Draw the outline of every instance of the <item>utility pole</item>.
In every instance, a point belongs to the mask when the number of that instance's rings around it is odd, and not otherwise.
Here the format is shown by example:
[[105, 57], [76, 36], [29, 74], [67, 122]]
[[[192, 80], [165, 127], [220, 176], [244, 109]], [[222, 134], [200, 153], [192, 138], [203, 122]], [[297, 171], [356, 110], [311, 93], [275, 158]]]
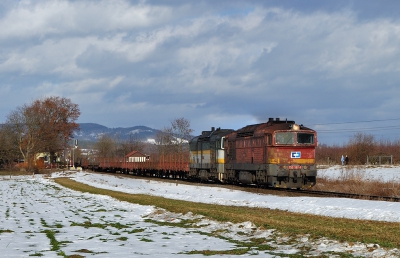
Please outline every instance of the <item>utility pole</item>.
[[74, 141], [73, 156], [72, 160], [73, 162], [73, 168], [75, 171], [75, 165], [74, 152], [75, 148], [79, 147], [78, 146], [78, 141], [76, 138]]

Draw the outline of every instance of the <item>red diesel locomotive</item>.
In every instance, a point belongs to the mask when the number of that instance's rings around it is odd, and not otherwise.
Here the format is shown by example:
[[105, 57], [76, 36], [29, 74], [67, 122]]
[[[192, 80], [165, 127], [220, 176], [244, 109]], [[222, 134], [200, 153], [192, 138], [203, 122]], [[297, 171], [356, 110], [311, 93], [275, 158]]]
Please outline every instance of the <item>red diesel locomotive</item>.
[[315, 161], [315, 150], [317, 143], [317, 135], [315, 131], [291, 121], [270, 118], [268, 122], [254, 125], [249, 125], [238, 130], [220, 129], [213, 129], [209, 131], [203, 131], [201, 135], [194, 138], [190, 141], [190, 161], [188, 178], [206, 181], [212, 180], [232, 184], [253, 184], [261, 186], [293, 188], [308, 188], [315, 185], [317, 173]]

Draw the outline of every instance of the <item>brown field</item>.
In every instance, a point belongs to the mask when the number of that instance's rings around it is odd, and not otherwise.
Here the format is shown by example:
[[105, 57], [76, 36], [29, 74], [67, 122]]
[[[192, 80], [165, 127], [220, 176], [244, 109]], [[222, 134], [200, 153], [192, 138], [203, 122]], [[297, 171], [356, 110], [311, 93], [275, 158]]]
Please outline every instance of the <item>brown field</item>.
[[311, 189], [316, 190], [338, 192], [350, 193], [354, 194], [367, 195], [386, 196], [393, 197], [400, 197], [400, 182], [384, 182], [384, 180], [374, 180], [367, 177], [363, 166], [352, 166], [351, 169], [346, 169], [341, 172], [340, 176], [334, 179], [325, 178], [321, 176], [317, 178], [317, 184]]

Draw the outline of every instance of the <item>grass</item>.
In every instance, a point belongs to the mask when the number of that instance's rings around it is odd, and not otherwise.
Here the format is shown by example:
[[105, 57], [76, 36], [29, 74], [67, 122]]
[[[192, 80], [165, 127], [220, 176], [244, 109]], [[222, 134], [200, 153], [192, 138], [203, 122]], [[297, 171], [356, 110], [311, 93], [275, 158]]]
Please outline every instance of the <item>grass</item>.
[[205, 216], [212, 219], [223, 222], [229, 221], [235, 223], [250, 221], [260, 228], [269, 229], [276, 229], [281, 233], [290, 236], [305, 235], [309, 234], [309, 238], [316, 238], [325, 237], [339, 241], [373, 243], [378, 244], [383, 247], [392, 248], [400, 248], [400, 223], [396, 223], [373, 221], [344, 219], [304, 214], [261, 208], [254, 208], [230, 206], [221, 206], [213, 204], [208, 204], [169, 199], [159, 197], [140, 194], [129, 194], [117, 191], [96, 188], [67, 178], [56, 178], [55, 181], [64, 186], [79, 191], [95, 194], [108, 195], [121, 201], [125, 201], [142, 205], [150, 205], [165, 209], [172, 212], [185, 214], [189, 212]]
[[0, 170], [0, 176], [13, 176], [28, 175], [32, 175], [32, 172], [29, 172], [17, 170], [9, 171], [11, 170]]
[[119, 229], [129, 228], [131, 226], [121, 224], [119, 223], [91, 223], [90, 221], [86, 221], [82, 223], [80, 223], [72, 222], [70, 226], [78, 226], [86, 228], [91, 228], [91, 227], [104, 229], [109, 226], [114, 228]]
[[201, 254], [205, 256], [218, 255], [228, 254], [229, 255], [241, 255], [246, 254], [249, 250], [246, 248], [237, 248], [235, 249], [229, 250], [225, 250], [217, 251], [213, 250], [191, 251], [184, 253], [187, 254]]
[[49, 250], [54, 251], [58, 251], [60, 248], [60, 242], [57, 241], [55, 237], [55, 235], [57, 232], [50, 230], [45, 230], [44, 229], [43, 234], [44, 232], [49, 239], [50, 241], [51, 249]]
[[0, 229], [0, 234], [5, 233], [13, 233], [14, 231], [7, 229]]
[[140, 228], [138, 229], [134, 229], [130, 231], [125, 231], [129, 234], [132, 234], [144, 232], [146, 230], [141, 228]]

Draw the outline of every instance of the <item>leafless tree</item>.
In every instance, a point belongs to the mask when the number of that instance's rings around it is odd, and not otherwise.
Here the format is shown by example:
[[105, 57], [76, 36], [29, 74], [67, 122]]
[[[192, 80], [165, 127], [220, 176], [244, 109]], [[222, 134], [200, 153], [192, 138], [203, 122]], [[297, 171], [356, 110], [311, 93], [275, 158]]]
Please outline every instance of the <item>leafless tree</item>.
[[10, 113], [7, 118], [5, 127], [12, 133], [10, 136], [17, 145], [25, 161], [28, 162], [28, 168], [32, 169], [32, 163], [36, 154], [40, 152], [49, 152], [51, 156], [54, 156], [55, 152], [60, 151], [68, 145], [68, 141], [72, 138], [72, 132], [80, 127], [75, 121], [79, 118], [80, 112], [78, 105], [73, 103], [69, 99], [58, 97], [48, 97], [34, 101], [29, 105], [25, 104]]
[[143, 152], [143, 151], [145, 147], [145, 143], [135, 135], [131, 134], [129, 138], [129, 139], [122, 141], [118, 144], [117, 155], [120, 156], [124, 156], [129, 153], [133, 151], [136, 151]]
[[348, 155], [350, 160], [350, 163], [355, 164], [365, 164], [366, 162], [366, 157], [374, 153], [374, 149], [376, 145], [376, 143], [373, 135], [370, 135], [362, 133], [357, 133], [352, 137], [354, 138], [351, 138], [347, 147], [347, 151], [346, 155]]
[[191, 135], [193, 131], [190, 127], [190, 121], [182, 117], [183, 118], [178, 118], [171, 121], [171, 126], [165, 127], [158, 133], [156, 137], [156, 141], [159, 147], [159, 151], [162, 155], [169, 154], [173, 154], [182, 155], [187, 152], [188, 143], [192, 136]]
[[9, 137], [15, 133], [9, 129], [11, 128], [4, 125], [0, 127], [0, 166], [8, 169], [12, 168], [13, 161], [20, 161], [22, 158], [17, 143], [14, 141], [15, 137]]
[[116, 156], [116, 152], [115, 152], [117, 145], [117, 143], [115, 139], [107, 134], [103, 134], [97, 141], [95, 145], [95, 149], [97, 150], [97, 155], [102, 158], [112, 158]]

